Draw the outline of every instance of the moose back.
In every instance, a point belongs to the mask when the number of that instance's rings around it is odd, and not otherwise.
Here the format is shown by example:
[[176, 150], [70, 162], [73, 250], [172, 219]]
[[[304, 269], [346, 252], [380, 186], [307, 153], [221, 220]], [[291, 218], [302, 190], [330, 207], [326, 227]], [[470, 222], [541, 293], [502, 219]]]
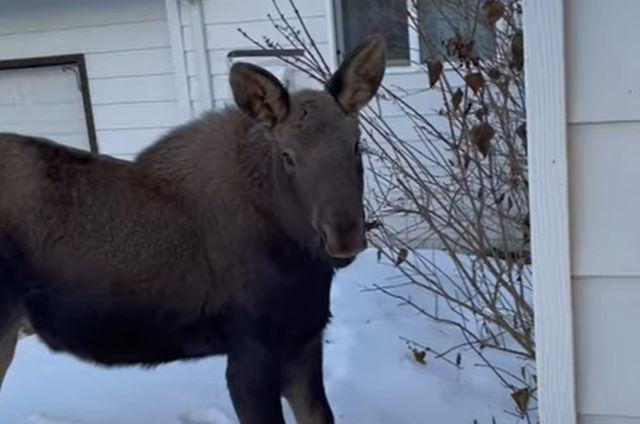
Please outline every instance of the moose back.
[[322, 380], [322, 332], [328, 321], [330, 286], [336, 264], [346, 264], [364, 248], [363, 175], [357, 113], [374, 95], [384, 74], [385, 46], [379, 37], [362, 43], [348, 56], [323, 90], [305, 90], [290, 95], [275, 77], [259, 67], [239, 62], [230, 70], [230, 84], [238, 107], [207, 114], [170, 132], [130, 163], [71, 149], [46, 140], [10, 134], [0, 134], [0, 382], [13, 358], [19, 324], [26, 319], [47, 346], [99, 364], [152, 366], [171, 361], [225, 353], [228, 357], [227, 380], [234, 407], [242, 423], [284, 423], [280, 400], [284, 395], [300, 423], [333, 423]]

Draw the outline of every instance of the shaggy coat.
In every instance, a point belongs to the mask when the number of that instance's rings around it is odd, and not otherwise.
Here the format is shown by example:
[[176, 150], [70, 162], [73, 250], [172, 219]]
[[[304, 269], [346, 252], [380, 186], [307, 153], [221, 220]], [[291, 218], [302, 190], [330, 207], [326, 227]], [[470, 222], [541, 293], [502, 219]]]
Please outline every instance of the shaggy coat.
[[232, 401], [242, 423], [284, 423], [279, 397], [287, 397], [299, 423], [330, 423], [334, 421], [322, 384], [322, 332], [329, 319], [329, 293], [335, 267], [347, 265], [365, 246], [362, 199], [363, 183], [357, 113], [375, 94], [385, 69], [384, 43], [377, 37], [356, 48], [321, 91], [307, 90], [290, 95], [270, 73], [250, 64], [234, 64], [229, 80], [238, 108], [208, 114], [169, 133], [130, 163], [73, 149], [42, 139], [11, 134], [0, 135], [0, 380], [13, 357], [18, 323], [25, 318], [49, 347], [101, 365], [151, 365], [224, 353], [228, 356], [227, 378]]

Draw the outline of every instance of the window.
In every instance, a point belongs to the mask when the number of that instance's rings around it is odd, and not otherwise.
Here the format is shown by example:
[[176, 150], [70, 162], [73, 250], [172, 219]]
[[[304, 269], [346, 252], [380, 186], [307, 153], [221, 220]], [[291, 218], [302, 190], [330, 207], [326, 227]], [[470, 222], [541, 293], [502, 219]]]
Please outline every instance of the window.
[[417, 5], [417, 13], [419, 26], [420, 58], [422, 62], [434, 57], [455, 57], [457, 49], [469, 48], [475, 57], [489, 57], [494, 50], [494, 32], [484, 16], [483, 5], [485, 0], [418, 0]]
[[463, 45], [471, 49], [475, 56], [484, 57], [491, 55], [494, 49], [494, 30], [485, 18], [483, 8], [485, 0], [335, 0], [335, 9], [338, 45], [340, 53], [349, 51], [365, 38], [376, 34], [383, 35], [387, 41], [389, 65], [407, 65], [412, 62], [424, 62], [434, 57], [452, 57], [456, 55], [456, 49]]
[[97, 152], [97, 146], [84, 55], [67, 55], [9, 60], [0, 61], [0, 131], [13, 132], [29, 135], [50, 138], [65, 145]]
[[409, 50], [407, 4], [407, 0], [341, 0], [340, 10], [342, 33], [342, 52], [348, 52], [364, 39], [372, 35], [383, 35], [387, 43], [388, 51], [388, 58], [391, 63], [408, 64], [410, 57]]

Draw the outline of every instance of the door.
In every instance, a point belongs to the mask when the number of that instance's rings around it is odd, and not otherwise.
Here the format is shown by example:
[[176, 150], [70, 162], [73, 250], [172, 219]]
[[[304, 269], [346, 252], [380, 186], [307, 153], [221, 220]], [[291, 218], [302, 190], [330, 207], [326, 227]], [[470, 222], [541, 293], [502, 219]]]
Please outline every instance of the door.
[[9, 132], [44, 137], [69, 146], [86, 150], [95, 150], [95, 138], [91, 113], [83, 61], [78, 61], [76, 57], [61, 57], [56, 64], [54, 58], [31, 59], [0, 62], [0, 132]]

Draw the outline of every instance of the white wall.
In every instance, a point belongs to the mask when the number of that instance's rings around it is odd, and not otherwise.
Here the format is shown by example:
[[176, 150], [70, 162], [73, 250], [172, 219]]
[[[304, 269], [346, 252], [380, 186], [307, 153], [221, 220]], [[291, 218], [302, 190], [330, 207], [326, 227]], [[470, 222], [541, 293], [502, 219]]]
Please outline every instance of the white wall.
[[[277, 15], [270, 0], [237, 1], [233, 0], [202, 0], [202, 15], [206, 37], [206, 52], [209, 62], [210, 76], [215, 105], [219, 107], [230, 102], [232, 98], [228, 83], [229, 62], [226, 55], [231, 51], [238, 49], [256, 49], [257, 47], [239, 33], [236, 29], [241, 28], [260, 41], [262, 36], [279, 37], [268, 18], [268, 14]], [[332, 55], [328, 46], [329, 30], [325, 0], [305, 0], [297, 2], [300, 12], [322, 51], [328, 58]], [[184, 38], [191, 99], [197, 112], [201, 111], [199, 103], [199, 90], [196, 72], [196, 61], [193, 43], [190, 3], [182, 0], [180, 4]], [[293, 14], [286, 1], [280, 1], [288, 17], [292, 18]], [[274, 60], [267, 60], [266, 63], [275, 64]]]
[[160, 0], [61, 0], [54, 2], [42, 0], [11, 0], [0, 3], [0, 60], [77, 53], [85, 54], [99, 149], [103, 153], [129, 158], [177, 122], [178, 117], [175, 84], [164, 2]]
[[[207, 52], [214, 98], [217, 106], [231, 102], [231, 96], [228, 83], [228, 73], [229, 63], [227, 57], [229, 51], [237, 49], [256, 49], [254, 45], [240, 34], [236, 29], [241, 28], [258, 40], [265, 36], [281, 39], [269, 21], [267, 15], [277, 16], [276, 11], [269, 0], [238, 1], [234, 0], [202, 0], [202, 6], [207, 45]], [[389, 66], [387, 70], [384, 83], [393, 86], [399, 86], [411, 93], [407, 98], [410, 103], [434, 118], [437, 116], [436, 110], [441, 104], [440, 94], [437, 90], [425, 91], [427, 84], [425, 72], [415, 67], [401, 66]], [[333, 25], [333, 15], [330, 9], [331, 0], [297, 0], [296, 4], [319, 48], [330, 64], [335, 60]], [[190, 2], [180, 1], [181, 17], [186, 54], [187, 70], [190, 83], [190, 96], [197, 110], [199, 93], [197, 81], [194, 48], [192, 44]], [[396, 122], [408, 139], [416, 137], [409, 128], [403, 114], [389, 102], [383, 101], [381, 106], [386, 115], [392, 122]], [[294, 18], [293, 12], [286, 1], [280, 0], [280, 4], [287, 18]], [[270, 64], [275, 63], [271, 60], [262, 62]]]
[[640, 171], [637, 160], [640, 154], [640, 58], [634, 50], [640, 35], [636, 17], [640, 15], [640, 3], [634, 0], [618, 0], [605, 2], [598, 0], [565, 0], [566, 8], [568, 134], [571, 241], [575, 334], [576, 385], [579, 422], [585, 424], [640, 424], [640, 361], [640, 336], [637, 330], [640, 314], [640, 198], [638, 194]]
[[[115, 0], [107, 2], [96, 0], [63, 0], [52, 2], [41, 0], [10, 0], [0, 4], [0, 60], [62, 54], [83, 53], [86, 57], [94, 113], [100, 150], [104, 153], [130, 157], [168, 128], [180, 122], [180, 114], [177, 110], [177, 93], [164, 0]], [[240, 27], [259, 40], [262, 36], [279, 37], [266, 15], [277, 15], [270, 0], [200, 0], [214, 107], [219, 107], [232, 101], [228, 81], [229, 62], [227, 56], [230, 50], [256, 48], [236, 30]], [[297, 0], [298, 7], [321, 51], [330, 62], [335, 61], [331, 0]], [[408, 99], [414, 105], [435, 118], [435, 110], [442, 101], [437, 91], [424, 91], [426, 84], [424, 72], [406, 67], [388, 67], [385, 84], [400, 86], [413, 93]], [[192, 31], [192, 2], [185, 0], [178, 0], [190, 103], [196, 114], [202, 112]], [[416, 137], [406, 119], [390, 102], [382, 102], [381, 106], [386, 115], [408, 140]], [[287, 17], [295, 16], [287, 1], [279, 1]], [[263, 64], [276, 64], [273, 60], [261, 60]]]

